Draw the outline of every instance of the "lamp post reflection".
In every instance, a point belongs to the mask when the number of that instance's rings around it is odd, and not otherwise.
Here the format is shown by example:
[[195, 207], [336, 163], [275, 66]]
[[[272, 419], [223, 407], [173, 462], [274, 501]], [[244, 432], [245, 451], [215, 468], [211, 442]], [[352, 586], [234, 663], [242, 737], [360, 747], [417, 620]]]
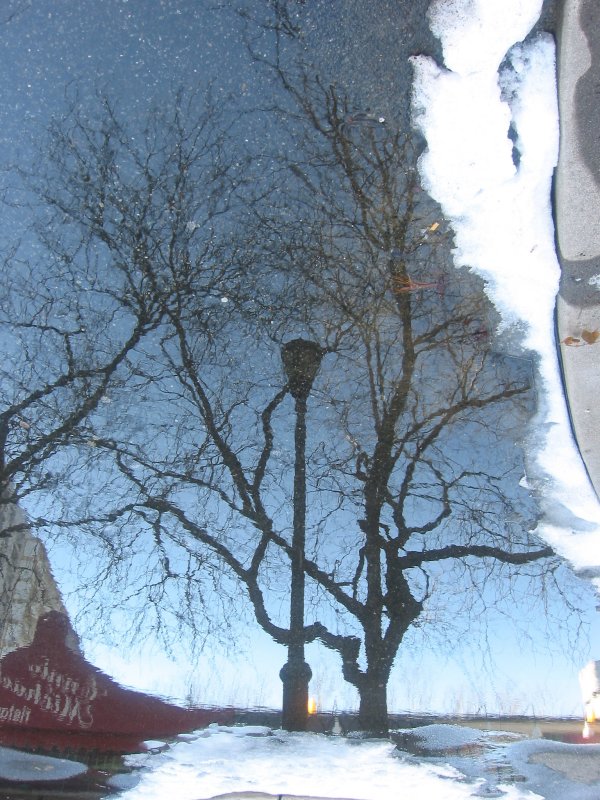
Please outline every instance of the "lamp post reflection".
[[279, 672], [283, 685], [282, 726], [285, 730], [304, 731], [307, 725], [308, 711], [308, 686], [312, 673], [304, 658], [304, 562], [306, 514], [306, 422], [307, 400], [322, 359], [326, 351], [317, 343], [302, 339], [295, 339], [283, 345], [281, 354], [290, 392], [295, 401], [295, 454], [293, 504], [293, 522], [291, 568], [290, 613], [290, 633], [287, 662]]

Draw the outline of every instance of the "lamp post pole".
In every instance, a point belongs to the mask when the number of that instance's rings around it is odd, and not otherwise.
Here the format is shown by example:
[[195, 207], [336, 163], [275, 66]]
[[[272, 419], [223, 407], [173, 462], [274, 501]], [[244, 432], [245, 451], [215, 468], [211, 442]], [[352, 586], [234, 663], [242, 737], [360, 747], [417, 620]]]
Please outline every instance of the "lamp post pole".
[[325, 351], [317, 343], [302, 339], [295, 339], [283, 345], [281, 353], [290, 391], [295, 401], [295, 456], [293, 502], [293, 526], [291, 550], [290, 623], [289, 630], [288, 660], [279, 673], [283, 684], [282, 727], [287, 731], [306, 731], [308, 712], [308, 686], [312, 673], [304, 658], [304, 560], [306, 529], [306, 414], [308, 397]]

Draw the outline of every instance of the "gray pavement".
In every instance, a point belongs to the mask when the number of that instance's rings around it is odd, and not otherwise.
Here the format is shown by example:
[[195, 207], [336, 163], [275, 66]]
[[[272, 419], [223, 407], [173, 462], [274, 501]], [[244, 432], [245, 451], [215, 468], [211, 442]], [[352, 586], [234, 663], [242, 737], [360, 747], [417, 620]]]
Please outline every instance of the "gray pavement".
[[558, 52], [557, 57], [560, 121], [560, 152], [555, 184], [555, 204], [558, 251], [562, 274], [557, 306], [557, 325], [564, 379], [574, 433], [592, 483], [600, 497], [600, 3], [596, 0], [565, 0], [558, 22]]

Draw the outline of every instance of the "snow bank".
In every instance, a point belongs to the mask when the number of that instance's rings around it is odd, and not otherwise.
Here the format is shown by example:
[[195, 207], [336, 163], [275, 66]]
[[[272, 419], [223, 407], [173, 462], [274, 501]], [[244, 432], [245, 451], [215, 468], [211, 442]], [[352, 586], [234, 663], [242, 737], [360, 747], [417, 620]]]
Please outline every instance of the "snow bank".
[[[522, 330], [522, 346], [539, 354], [540, 404], [532, 443], [535, 452], [528, 464], [527, 482], [540, 493], [545, 517], [537, 532], [578, 569], [600, 567], [600, 507], [572, 437], [557, 360], [554, 327], [554, 309], [560, 271], [555, 251], [551, 204], [551, 181], [558, 154], [558, 116], [555, 81], [555, 51], [553, 39], [545, 34], [520, 45], [540, 14], [542, 0], [433, 0], [429, 12], [431, 29], [442, 41], [445, 69], [426, 56], [414, 57], [413, 120], [428, 142], [419, 164], [425, 188], [439, 203], [455, 229], [455, 264], [472, 268], [485, 279], [488, 295], [501, 313], [503, 328]], [[600, 589], [600, 577], [593, 578]]]
[[[446, 800], [463, 800], [472, 796], [479, 783], [465, 782], [460, 772], [451, 766], [408, 763], [394, 755], [394, 745], [386, 741], [351, 740], [314, 734], [294, 734], [275, 731], [211, 726], [208, 730], [197, 731], [196, 738], [176, 743], [165, 753], [128, 757], [129, 765], [145, 769], [137, 786], [121, 796], [125, 799], [162, 800], [173, 795], [173, 787], [177, 787], [177, 800], [195, 800], [229, 792], [252, 791], [280, 795], [285, 794], [356, 798], [360, 800], [396, 800], [400, 795], [415, 800], [438, 798]], [[530, 794], [517, 792], [505, 797], [532, 798]]]
[[413, 739], [417, 741], [419, 747], [431, 752], [438, 751], [458, 750], [470, 746], [489, 746], [498, 743], [505, 743], [507, 739], [522, 737], [517, 734], [484, 730], [469, 727], [465, 725], [431, 724], [414, 728], [400, 729], [394, 732], [409, 741]]

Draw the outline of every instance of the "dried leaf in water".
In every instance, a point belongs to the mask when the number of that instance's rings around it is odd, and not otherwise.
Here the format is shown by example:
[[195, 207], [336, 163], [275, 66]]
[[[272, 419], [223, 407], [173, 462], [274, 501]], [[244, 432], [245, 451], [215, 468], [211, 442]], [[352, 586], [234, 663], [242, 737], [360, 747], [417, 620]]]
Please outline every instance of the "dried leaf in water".
[[571, 336], [569, 336], [564, 339], [563, 339], [561, 343], [566, 345], [569, 346], [580, 346], [582, 341], [578, 338]]
[[587, 330], [583, 330], [581, 336], [584, 341], [588, 344], [593, 344], [599, 340], [600, 336], [600, 331], [596, 330], [592, 331]]

